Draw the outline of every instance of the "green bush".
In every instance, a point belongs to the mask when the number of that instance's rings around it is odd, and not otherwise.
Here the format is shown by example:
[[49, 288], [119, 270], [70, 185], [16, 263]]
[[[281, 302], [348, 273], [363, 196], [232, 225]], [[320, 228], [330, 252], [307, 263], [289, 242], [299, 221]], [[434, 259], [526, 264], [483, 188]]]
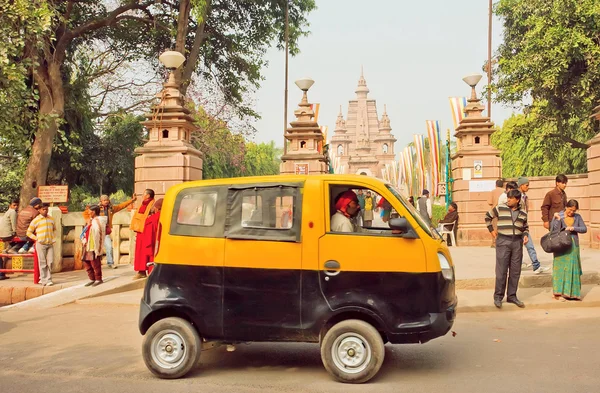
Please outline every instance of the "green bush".
[[[69, 211], [83, 211], [87, 205], [90, 205], [99, 203], [100, 195], [93, 194], [85, 187], [79, 186], [75, 186], [70, 189]], [[112, 203], [117, 204], [128, 200], [132, 197], [128, 195], [122, 190], [118, 190], [118, 191], [110, 195], [109, 197]]]
[[447, 209], [446, 209], [445, 205], [441, 205], [433, 204], [432, 207], [432, 223], [434, 227], [438, 226], [439, 221], [443, 219], [447, 213]]

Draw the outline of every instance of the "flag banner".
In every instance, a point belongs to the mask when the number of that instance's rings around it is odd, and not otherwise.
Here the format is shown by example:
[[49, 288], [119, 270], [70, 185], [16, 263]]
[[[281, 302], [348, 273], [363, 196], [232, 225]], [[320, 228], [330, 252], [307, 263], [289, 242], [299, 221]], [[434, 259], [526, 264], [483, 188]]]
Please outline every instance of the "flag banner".
[[414, 134], [414, 140], [416, 155], [416, 163], [415, 163], [417, 170], [416, 169], [418, 181], [418, 188], [423, 189], [426, 187], [425, 167], [424, 144], [424, 136], [421, 134]]
[[467, 97], [449, 97], [449, 100], [453, 119], [454, 129], [458, 128], [459, 124], [466, 115], [465, 108], [467, 104]]
[[426, 124], [429, 142], [430, 152], [431, 184], [431, 191], [433, 196], [438, 196], [437, 185], [440, 181], [441, 162], [440, 157], [440, 121], [428, 120], [427, 119]]
[[310, 104], [310, 108], [314, 111], [314, 116], [313, 120], [318, 123], [319, 114], [320, 108], [320, 103], [312, 103], [314, 104]]

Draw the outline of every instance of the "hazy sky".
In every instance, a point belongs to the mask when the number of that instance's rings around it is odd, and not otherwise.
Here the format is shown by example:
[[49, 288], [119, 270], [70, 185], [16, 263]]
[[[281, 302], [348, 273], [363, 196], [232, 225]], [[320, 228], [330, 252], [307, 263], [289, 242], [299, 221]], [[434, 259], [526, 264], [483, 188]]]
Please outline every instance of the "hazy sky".
[[[340, 104], [346, 119], [349, 100], [354, 98], [362, 64], [369, 91], [369, 98], [377, 99], [378, 117], [382, 115], [384, 103], [391, 121], [392, 132], [397, 139], [396, 152], [413, 140], [413, 134], [426, 134], [425, 120], [440, 120], [444, 136], [446, 128], [453, 128], [448, 96], [469, 96], [471, 90], [462, 80], [463, 76], [473, 73], [482, 73], [482, 66], [487, 57], [488, 0], [439, 0], [417, 1], [395, 0], [316, 0], [318, 9], [309, 15], [311, 35], [300, 40], [301, 53], [289, 61], [289, 100], [288, 123], [294, 119], [293, 112], [301, 98], [301, 92], [293, 82], [306, 75], [316, 81], [308, 93], [309, 102], [321, 104], [319, 124], [329, 126], [329, 138], [332, 134]], [[256, 125], [258, 131], [254, 139], [259, 142], [274, 140], [278, 146], [283, 146], [283, 129], [284, 52], [273, 49], [268, 54], [269, 66], [263, 71], [266, 78], [256, 96], [256, 108], [263, 118]], [[496, 104], [492, 108], [493, 122], [501, 124], [513, 111]], [[501, 42], [501, 22], [494, 19], [493, 47]], [[478, 87], [478, 92], [487, 82], [485, 75]]]

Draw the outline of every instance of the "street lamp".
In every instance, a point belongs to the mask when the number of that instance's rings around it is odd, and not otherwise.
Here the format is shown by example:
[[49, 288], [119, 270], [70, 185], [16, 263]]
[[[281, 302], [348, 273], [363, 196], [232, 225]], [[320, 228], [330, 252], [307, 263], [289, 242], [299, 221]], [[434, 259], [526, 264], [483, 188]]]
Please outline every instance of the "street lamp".
[[302, 100], [300, 104], [308, 105], [307, 92], [312, 86], [314, 82], [315, 81], [310, 78], [306, 77], [295, 81], [295, 83], [303, 92], [303, 96]]
[[168, 83], [176, 83], [175, 78], [174, 71], [182, 65], [185, 60], [185, 56], [177, 51], [165, 51], [159, 56], [159, 60], [169, 71], [169, 78]]
[[476, 93], [475, 88], [479, 82], [481, 80], [482, 76], [481, 74], [472, 74], [465, 77], [461, 79], [472, 88], [471, 97], [470, 101], [471, 100], [477, 100], [477, 96]]

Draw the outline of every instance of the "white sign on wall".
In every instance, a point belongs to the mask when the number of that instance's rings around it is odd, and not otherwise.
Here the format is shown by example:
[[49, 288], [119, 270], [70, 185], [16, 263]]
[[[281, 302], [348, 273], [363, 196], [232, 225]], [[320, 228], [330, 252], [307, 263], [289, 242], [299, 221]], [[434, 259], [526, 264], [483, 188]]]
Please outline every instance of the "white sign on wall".
[[471, 180], [470, 182], [469, 180], [469, 192], [486, 192], [493, 191], [495, 188], [495, 181], [493, 180], [485, 180], [475, 181]]

